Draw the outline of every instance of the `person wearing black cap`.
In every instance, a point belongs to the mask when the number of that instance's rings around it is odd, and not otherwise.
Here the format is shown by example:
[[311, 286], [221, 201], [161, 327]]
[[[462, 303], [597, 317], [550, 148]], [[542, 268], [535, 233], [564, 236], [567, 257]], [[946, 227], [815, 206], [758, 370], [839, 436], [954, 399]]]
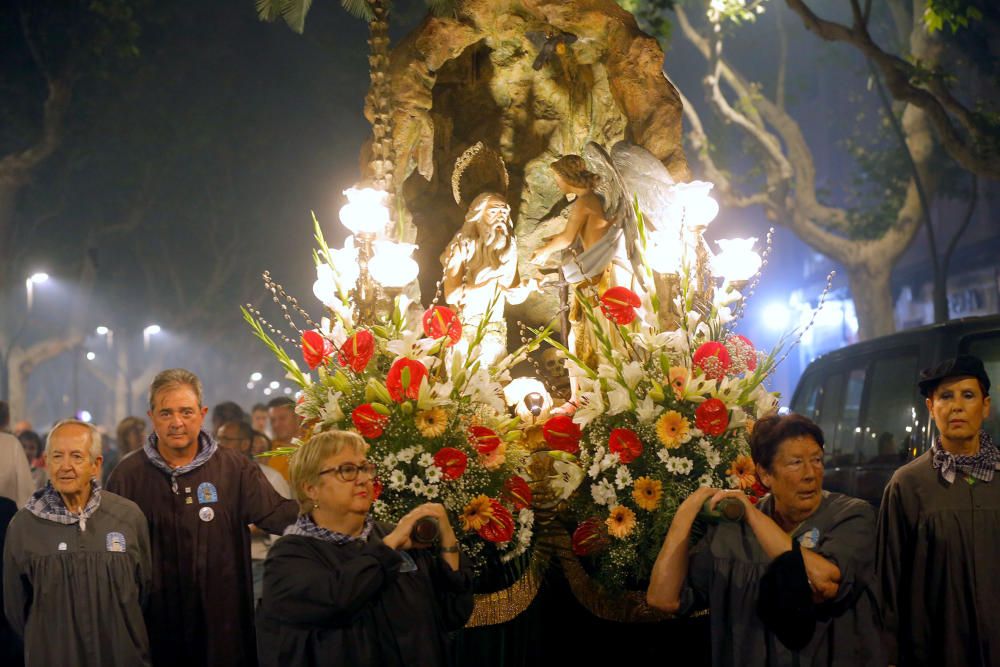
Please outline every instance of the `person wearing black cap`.
[[[800, 415], [762, 417], [754, 427], [750, 445], [759, 480], [771, 493], [754, 506], [743, 491], [699, 488], [678, 507], [652, 572], [646, 600], [651, 606], [680, 615], [708, 605], [711, 617], [712, 663], [715, 667], [772, 667], [800, 665], [814, 667], [883, 667], [887, 664], [881, 644], [874, 563], [875, 519], [873, 508], [865, 501], [822, 490], [824, 433], [815, 423]], [[738, 522], [720, 522], [707, 526], [703, 536], [692, 544], [692, 527], [704, 504], [715, 505], [726, 497], [741, 501], [745, 519]]]
[[993, 480], [1000, 463], [1000, 452], [981, 426], [988, 415], [990, 381], [979, 358], [963, 354], [922, 372], [918, 384], [939, 434], [930, 450], [897, 470], [885, 490], [879, 513], [877, 555], [882, 581], [882, 605], [890, 662], [901, 667], [956, 665], [967, 667], [1000, 666], [1000, 479]]

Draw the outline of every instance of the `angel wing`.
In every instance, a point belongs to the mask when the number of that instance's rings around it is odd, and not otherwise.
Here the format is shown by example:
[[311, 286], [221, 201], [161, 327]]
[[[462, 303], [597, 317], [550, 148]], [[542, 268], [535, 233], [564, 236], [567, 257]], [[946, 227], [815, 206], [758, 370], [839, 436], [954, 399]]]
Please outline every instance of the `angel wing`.
[[601, 182], [596, 190], [604, 199], [605, 214], [609, 222], [621, 225], [625, 234], [626, 250], [633, 274], [641, 287], [645, 290], [644, 273], [638, 253], [638, 231], [637, 220], [629, 192], [622, 177], [611, 157], [603, 147], [594, 142], [588, 142], [582, 153], [590, 169], [601, 177]]
[[640, 209], [643, 213], [645, 224], [654, 229], [661, 229], [665, 227], [665, 220], [660, 219], [669, 210], [671, 197], [670, 188], [675, 182], [666, 167], [651, 153], [642, 147], [622, 140], [614, 146], [611, 153], [612, 162], [622, 178], [626, 192], [637, 199]]

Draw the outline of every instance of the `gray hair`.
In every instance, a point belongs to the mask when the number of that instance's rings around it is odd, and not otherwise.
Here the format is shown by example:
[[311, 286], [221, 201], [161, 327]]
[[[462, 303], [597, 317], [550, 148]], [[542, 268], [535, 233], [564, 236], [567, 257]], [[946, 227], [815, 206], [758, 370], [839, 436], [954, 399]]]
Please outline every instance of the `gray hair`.
[[92, 462], [102, 455], [103, 451], [102, 446], [102, 437], [100, 432], [95, 425], [76, 419], [66, 419], [56, 423], [47, 434], [45, 442], [45, 453], [47, 454], [54, 434], [62, 427], [72, 425], [85, 427], [90, 432], [90, 455]]
[[152, 381], [149, 392], [149, 411], [155, 410], [154, 400], [157, 393], [162, 390], [182, 386], [190, 387], [196, 395], [198, 407], [202, 407], [203, 397], [203, 389], [201, 381], [193, 372], [180, 368], [175, 368], [162, 371]]

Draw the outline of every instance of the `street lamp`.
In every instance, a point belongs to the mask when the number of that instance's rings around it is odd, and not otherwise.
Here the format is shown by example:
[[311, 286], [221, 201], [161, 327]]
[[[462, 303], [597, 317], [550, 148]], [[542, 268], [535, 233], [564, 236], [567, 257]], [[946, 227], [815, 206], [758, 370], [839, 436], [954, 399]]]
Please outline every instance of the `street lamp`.
[[148, 351], [151, 337], [160, 333], [162, 330], [160, 326], [156, 324], [147, 325], [143, 330], [143, 341], [144, 349]]
[[26, 287], [27, 307], [29, 311], [32, 307], [34, 286], [43, 284], [49, 280], [49, 275], [44, 272], [36, 272], [26, 279]]

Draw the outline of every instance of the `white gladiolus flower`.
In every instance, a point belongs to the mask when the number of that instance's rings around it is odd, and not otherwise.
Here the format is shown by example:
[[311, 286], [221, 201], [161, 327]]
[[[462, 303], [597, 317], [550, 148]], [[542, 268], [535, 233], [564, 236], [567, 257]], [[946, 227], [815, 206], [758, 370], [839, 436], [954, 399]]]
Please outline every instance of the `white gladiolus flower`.
[[617, 383], [608, 393], [608, 399], [609, 403], [607, 411], [607, 414], [614, 415], [633, 409], [633, 405], [631, 397], [627, 388]]
[[645, 423], [650, 423], [654, 421], [663, 410], [663, 407], [655, 403], [651, 397], [648, 395], [639, 401], [636, 410], [637, 416], [640, 422]]
[[638, 384], [645, 376], [645, 371], [639, 362], [633, 361], [623, 366], [622, 373], [626, 384], [629, 388], [634, 390]]

